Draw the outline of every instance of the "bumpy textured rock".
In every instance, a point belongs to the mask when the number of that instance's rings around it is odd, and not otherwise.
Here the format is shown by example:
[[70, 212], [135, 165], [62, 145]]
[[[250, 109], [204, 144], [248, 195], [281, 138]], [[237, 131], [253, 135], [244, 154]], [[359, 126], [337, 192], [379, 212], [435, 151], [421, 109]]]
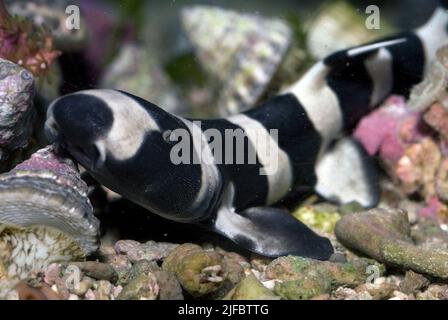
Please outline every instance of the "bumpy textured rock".
[[401, 210], [395, 210], [373, 209], [363, 213], [344, 216], [338, 223], [335, 230], [338, 240], [344, 245], [356, 251], [367, 255], [387, 264], [405, 269], [410, 269], [416, 272], [431, 275], [445, 280], [448, 276], [448, 252], [445, 250], [435, 250], [417, 246], [411, 241], [410, 232], [410, 226], [405, 212]]
[[337, 238], [344, 246], [367, 255], [379, 261], [382, 261], [381, 245], [384, 240], [396, 241], [398, 240], [411, 242], [410, 233], [410, 227], [406, 212], [399, 210], [372, 209], [366, 212], [346, 215], [336, 224], [335, 233]]
[[225, 296], [223, 300], [278, 300], [281, 298], [265, 287], [263, 285], [253, 274], [250, 274]]
[[432, 104], [424, 115], [424, 119], [426, 123], [430, 125], [433, 129], [437, 131], [446, 142], [448, 142], [448, 111], [442, 104], [437, 102], [437, 103]]
[[25, 279], [29, 276], [42, 270], [50, 264], [54, 262], [60, 262], [72, 260], [80, 260], [85, 257], [85, 253], [76, 241], [59, 231], [48, 227], [39, 226], [24, 228], [15, 226], [0, 224], [0, 258], [7, 271], [8, 277], [19, 279]]
[[394, 176], [398, 178], [402, 188], [406, 194], [410, 194], [418, 192], [428, 200], [436, 194], [436, 177], [441, 163], [442, 155], [439, 147], [432, 138], [427, 137], [416, 143], [415, 143], [406, 147], [403, 155], [399, 160], [396, 165]]
[[71, 160], [58, 155], [51, 145], [34, 153], [31, 158], [20, 164], [7, 173], [0, 175], [0, 223], [11, 224], [25, 228], [33, 226], [40, 226], [49, 227], [60, 231], [77, 242], [87, 256], [98, 249], [99, 237], [99, 221], [93, 214], [92, 206], [87, 195], [88, 187], [82, 179], [76, 166]]
[[445, 250], [432, 250], [419, 247], [402, 241], [392, 242], [387, 242], [387, 241], [382, 244], [381, 250], [385, 263], [392, 265], [398, 266], [405, 269], [411, 269], [417, 272], [434, 276], [443, 279], [448, 279], [448, 252]]
[[416, 295], [417, 300], [436, 300], [434, 299], [441, 300], [448, 300], [448, 286], [446, 285], [433, 284], [428, 287], [428, 289], [423, 292]]
[[203, 296], [219, 289], [226, 277], [225, 262], [223, 256], [216, 252], [203, 250], [200, 246], [192, 244], [183, 244], [172, 251], [168, 257], [164, 261], [162, 266], [163, 270], [170, 271], [175, 273], [184, 290], [185, 290], [194, 297]]
[[142, 274], [128, 283], [123, 289], [119, 295], [117, 299], [124, 300], [155, 300], [159, 293], [159, 288], [156, 277], [151, 273], [145, 274], [147, 275]]
[[98, 280], [107, 280], [112, 282], [116, 281], [118, 277], [113, 267], [108, 264], [92, 261], [87, 261], [85, 262], [72, 262], [71, 265], [77, 266], [85, 275]]
[[153, 273], [156, 277], [159, 288], [159, 293], [158, 300], [182, 300], [184, 299], [181, 286], [174, 273], [165, 271], [154, 271]]
[[149, 241], [143, 244], [136, 241], [130, 240], [120, 240], [115, 244], [115, 248], [116, 252], [122, 254], [126, 254], [128, 258], [132, 262], [137, 262], [141, 260], [156, 261], [162, 260], [166, 257], [178, 246], [177, 244], [167, 243], [161, 242]]
[[411, 231], [412, 237], [415, 243], [420, 246], [427, 248], [432, 249], [448, 250], [448, 232], [442, 229], [440, 225], [436, 220], [429, 218], [421, 218], [419, 222], [413, 227]]
[[410, 270], [410, 271], [406, 272], [405, 278], [404, 279], [400, 284], [399, 286], [401, 291], [407, 294], [414, 294], [421, 290], [426, 288], [429, 286], [430, 282], [425, 276], [421, 275]]
[[376, 268], [379, 277], [384, 271], [384, 267], [374, 261], [367, 259], [362, 259], [356, 260], [350, 263], [335, 263], [304, 258], [300, 257], [289, 256], [279, 258], [273, 261], [268, 267], [265, 274], [268, 279], [276, 279], [281, 281], [276, 283], [274, 289], [275, 293], [287, 299], [299, 300], [304, 299], [309, 299], [316, 296], [328, 293], [339, 286], [343, 286], [354, 287], [365, 282], [369, 274], [368, 270], [372, 267]]
[[[13, 63], [0, 58], [0, 171], [7, 169], [12, 161], [11, 157], [14, 157], [15, 153], [27, 147], [29, 142], [32, 131], [32, 122], [35, 115], [35, 111], [33, 106], [34, 90], [34, 77], [30, 72]], [[6, 163], [7, 160], [11, 160]]]

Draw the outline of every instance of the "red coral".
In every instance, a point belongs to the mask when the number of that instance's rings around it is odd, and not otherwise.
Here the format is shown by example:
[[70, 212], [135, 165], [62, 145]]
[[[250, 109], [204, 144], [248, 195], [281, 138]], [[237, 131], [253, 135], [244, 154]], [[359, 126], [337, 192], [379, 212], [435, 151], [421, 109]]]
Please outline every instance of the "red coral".
[[53, 48], [53, 40], [51, 34], [46, 30], [41, 27], [36, 27], [29, 21], [16, 17], [10, 17], [2, 0], [0, 0], [0, 58], [6, 59], [22, 66], [29, 70], [36, 76], [40, 76], [45, 74], [54, 61], [61, 53]]

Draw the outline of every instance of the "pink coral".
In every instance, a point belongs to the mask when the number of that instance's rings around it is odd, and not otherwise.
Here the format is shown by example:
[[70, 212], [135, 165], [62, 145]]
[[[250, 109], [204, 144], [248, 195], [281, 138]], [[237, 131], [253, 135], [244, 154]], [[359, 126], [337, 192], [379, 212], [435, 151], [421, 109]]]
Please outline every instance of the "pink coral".
[[387, 162], [395, 163], [403, 156], [406, 145], [420, 140], [423, 136], [425, 130], [422, 123], [420, 114], [409, 109], [403, 97], [399, 96], [392, 96], [379, 108], [363, 119], [361, 120], [354, 133], [354, 137], [361, 142], [371, 156], [379, 153], [380, 157]]

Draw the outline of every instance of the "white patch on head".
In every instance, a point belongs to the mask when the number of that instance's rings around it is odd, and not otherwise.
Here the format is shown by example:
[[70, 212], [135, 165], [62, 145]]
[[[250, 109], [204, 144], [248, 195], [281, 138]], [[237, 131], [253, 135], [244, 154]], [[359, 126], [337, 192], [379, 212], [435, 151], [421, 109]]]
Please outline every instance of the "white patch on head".
[[120, 92], [113, 90], [86, 90], [79, 93], [90, 95], [100, 99], [106, 103], [113, 113], [113, 123], [112, 127], [106, 136], [99, 138], [95, 143], [104, 161], [106, 157], [106, 152], [112, 155], [115, 160], [125, 160], [134, 156], [138, 151], [143, 143], [147, 133], [150, 131], [160, 131], [158, 124], [144, 108], [136, 101], [130, 97]]
[[201, 186], [197, 196], [190, 209], [193, 210], [198, 209], [205, 205], [209, 204], [214, 195], [214, 191], [218, 188], [220, 181], [220, 174], [218, 168], [214, 162], [214, 158], [211, 150], [207, 142], [207, 138], [200, 127], [193, 122], [183, 118], [179, 117], [177, 118], [185, 123], [191, 134], [193, 139], [193, 144], [194, 150], [201, 160], [200, 162], [201, 168]]
[[318, 180], [315, 189], [319, 194], [328, 199], [342, 203], [347, 203], [356, 201], [362, 205], [368, 207], [374, 204], [375, 197], [372, 193], [370, 183], [371, 180], [367, 175], [364, 163], [365, 159], [363, 159], [358, 146], [348, 137], [337, 142], [335, 146], [324, 154], [316, 166], [316, 172]]
[[425, 71], [429, 70], [430, 64], [434, 60], [436, 52], [439, 48], [448, 43], [447, 29], [448, 19], [448, 13], [446, 9], [438, 8], [434, 13], [430, 20], [426, 24], [419, 28], [416, 32], [423, 44], [425, 51]]
[[304, 108], [307, 114], [314, 126], [321, 136], [323, 140], [323, 145], [336, 136], [339, 135], [343, 128], [343, 116], [336, 93], [326, 84], [326, 77], [330, 69], [321, 62], [317, 62], [304, 76], [304, 77], [291, 87], [287, 89], [284, 93], [293, 93], [297, 98]]
[[282, 150], [263, 125], [259, 122], [243, 114], [239, 114], [227, 118], [228, 121], [242, 128], [245, 132], [249, 140], [254, 147], [259, 160], [267, 172], [268, 188], [268, 193], [266, 201], [266, 204], [273, 204], [285, 196], [288, 192], [293, 182], [293, 175], [291, 165], [287, 153]]
[[389, 51], [383, 48], [382, 48], [373, 56], [369, 58], [365, 61], [365, 65], [371, 78], [373, 82], [373, 90], [370, 102], [370, 106], [376, 106], [391, 92], [393, 85], [392, 57]]

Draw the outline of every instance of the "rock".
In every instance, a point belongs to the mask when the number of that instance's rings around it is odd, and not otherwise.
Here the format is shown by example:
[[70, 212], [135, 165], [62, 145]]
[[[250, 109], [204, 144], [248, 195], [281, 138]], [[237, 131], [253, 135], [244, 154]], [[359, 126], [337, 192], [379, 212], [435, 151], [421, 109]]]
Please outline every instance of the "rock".
[[406, 242], [400, 241], [384, 241], [381, 245], [382, 256], [385, 263], [405, 269], [411, 269], [417, 272], [426, 274], [443, 279], [448, 279], [448, 252], [445, 250], [432, 250], [415, 246]]
[[386, 264], [430, 275], [444, 279], [448, 277], [448, 253], [444, 250], [432, 250], [414, 245], [411, 239], [411, 229], [405, 212], [401, 210], [385, 209], [373, 209], [363, 213], [348, 215], [343, 217], [336, 226], [335, 231], [337, 238], [341, 243], [351, 249], [369, 256]]
[[157, 283], [157, 280], [154, 274], [149, 273], [145, 275], [143, 273], [128, 283], [122, 290], [118, 297], [119, 300], [156, 300], [159, 293], [159, 287]]
[[426, 291], [419, 293], [417, 293], [416, 298], [418, 300], [448, 300], [448, 285], [431, 284], [427, 289]]
[[342, 244], [348, 248], [364, 254], [379, 261], [383, 261], [381, 249], [381, 245], [385, 240], [392, 241], [400, 240], [411, 243], [410, 232], [411, 231], [406, 212], [401, 210], [387, 209], [381, 209], [377, 208], [362, 213], [346, 215], [336, 224], [335, 233], [337, 238]]
[[111, 300], [112, 290], [112, 285], [109, 281], [103, 280], [99, 280], [101, 281], [98, 281], [96, 290], [95, 291], [95, 295], [98, 301], [99, 300]]
[[325, 261], [321, 261], [299, 257], [289, 256], [279, 258], [273, 261], [266, 270], [265, 275], [267, 279], [276, 279], [280, 281], [275, 284], [274, 292], [286, 299], [298, 300], [307, 299], [320, 295], [328, 293], [340, 286], [355, 287], [360, 284], [365, 283], [369, 274], [369, 266], [373, 266], [377, 267], [379, 277], [384, 271], [384, 267], [369, 259], [359, 259], [353, 262], [341, 263], [336, 263]]
[[83, 277], [83, 278], [80, 282], [75, 284], [73, 287], [74, 288], [69, 288], [69, 291], [74, 294], [81, 297], [85, 295], [87, 291], [93, 287], [94, 282], [91, 278], [87, 277]]
[[437, 102], [430, 106], [428, 110], [424, 113], [424, 121], [428, 124], [441, 135], [442, 139], [446, 142], [448, 142], [448, 111], [441, 103]]
[[113, 255], [108, 258], [107, 263], [113, 268], [116, 273], [118, 278], [117, 283], [126, 283], [129, 272], [132, 267], [132, 264], [129, 260], [126, 255]]
[[417, 192], [423, 196], [427, 200], [436, 194], [435, 185], [436, 187], [436, 178], [441, 162], [442, 155], [439, 147], [435, 141], [430, 137], [425, 137], [420, 141], [412, 144], [406, 147], [403, 155], [398, 161], [394, 172], [394, 176], [397, 177], [403, 190], [407, 195]]
[[270, 290], [263, 286], [263, 285], [252, 273], [243, 280], [222, 299], [225, 300], [278, 300], [281, 298], [276, 295]]
[[154, 271], [153, 273], [156, 277], [159, 288], [159, 295], [158, 300], [182, 300], [184, 299], [181, 286], [174, 273], [165, 271]]
[[5, 278], [1, 279], [0, 277], [0, 300], [19, 300], [19, 295], [15, 287], [17, 283], [17, 281]]
[[429, 218], [421, 218], [418, 224], [417, 224], [412, 228], [411, 233], [413, 239], [416, 244], [423, 247], [431, 249], [442, 249], [448, 250], [448, 232], [442, 229], [440, 225], [436, 220]]
[[392, 293], [396, 290], [396, 286], [386, 281], [376, 281], [373, 283], [368, 283], [362, 284], [354, 289], [362, 297], [370, 296], [372, 300], [384, 300], [389, 298], [394, 294]]
[[0, 153], [0, 172], [5, 171], [15, 164], [16, 157], [20, 158], [18, 154], [28, 146], [31, 137], [33, 125], [32, 125], [35, 115], [35, 110], [33, 104], [33, 100], [35, 89], [33, 75], [27, 70], [9, 61], [1, 59], [0, 55]]
[[180, 246], [173, 250], [170, 254], [164, 261], [162, 266], [163, 270], [175, 273], [184, 290], [185, 290], [194, 297], [200, 297], [215, 291], [219, 289], [226, 277], [225, 262], [222, 255], [214, 251], [206, 251], [197, 245], [187, 243]]
[[445, 157], [441, 162], [441, 163], [436, 176], [435, 189], [436, 187], [436, 193], [440, 200], [441, 200], [446, 203], [448, 203], [448, 158]]
[[122, 254], [126, 254], [129, 260], [134, 263], [140, 260], [157, 261], [161, 260], [168, 256], [178, 245], [177, 244], [149, 241], [143, 244], [132, 240], [119, 240], [115, 245], [115, 249], [117, 253]]
[[416, 273], [411, 270], [407, 272], [404, 279], [400, 284], [399, 286], [401, 291], [405, 293], [406, 294], [414, 294], [422, 290], [423, 289], [427, 288], [430, 283], [430, 281], [424, 276], [420, 274]]
[[341, 216], [348, 214], [354, 213], [358, 212], [363, 211], [364, 208], [358, 202], [354, 201], [346, 204], [341, 205], [338, 210]]
[[108, 264], [92, 261], [88, 261], [84, 262], [72, 262], [69, 264], [76, 266], [86, 275], [95, 279], [100, 280], [106, 280], [114, 282], [118, 279], [118, 277], [113, 267]]
[[140, 275], [142, 274], [146, 274], [157, 271], [160, 271], [161, 269], [157, 264], [157, 263], [153, 261], [144, 260], [140, 260], [134, 264], [130, 270], [129, 273], [127, 277], [127, 281], [131, 281], [136, 278]]

